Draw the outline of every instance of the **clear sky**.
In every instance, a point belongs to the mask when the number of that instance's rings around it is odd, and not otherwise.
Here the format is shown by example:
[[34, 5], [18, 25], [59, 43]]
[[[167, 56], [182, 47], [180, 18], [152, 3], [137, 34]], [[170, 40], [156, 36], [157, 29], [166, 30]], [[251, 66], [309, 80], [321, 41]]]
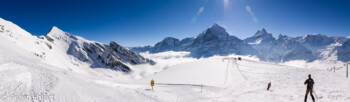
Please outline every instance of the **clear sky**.
[[0, 3], [0, 17], [13, 22], [17, 24], [34, 35], [45, 35], [52, 26], [56, 26], [65, 31], [75, 35], [81, 36], [89, 40], [97, 41], [108, 44], [112, 40], [124, 46], [131, 46], [152, 45], [166, 37], [171, 37], [182, 38], [195, 36], [214, 23], [224, 26], [230, 34], [243, 39], [253, 35], [259, 29], [264, 28], [276, 37], [280, 34], [291, 36], [300, 36], [308, 34], [319, 33], [331, 36], [350, 36], [350, 0], [109, 0], [33, 0], [2, 0]]

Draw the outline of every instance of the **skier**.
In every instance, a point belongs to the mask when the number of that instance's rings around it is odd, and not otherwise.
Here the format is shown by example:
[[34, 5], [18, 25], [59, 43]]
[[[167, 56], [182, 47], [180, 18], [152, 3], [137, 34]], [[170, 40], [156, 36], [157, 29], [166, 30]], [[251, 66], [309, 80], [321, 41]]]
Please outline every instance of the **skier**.
[[153, 79], [151, 81], [152, 91], [153, 89], [154, 83], [155, 83]]
[[269, 82], [268, 85], [267, 90], [269, 90], [271, 86], [271, 82]]
[[306, 102], [307, 100], [307, 96], [309, 92], [312, 98], [313, 102], [315, 102], [315, 101], [314, 97], [312, 93], [313, 91], [313, 87], [314, 83], [313, 79], [312, 79], [310, 74], [307, 76], [309, 77], [304, 83], [305, 86], [307, 83], [307, 88], [305, 97], [304, 101]]

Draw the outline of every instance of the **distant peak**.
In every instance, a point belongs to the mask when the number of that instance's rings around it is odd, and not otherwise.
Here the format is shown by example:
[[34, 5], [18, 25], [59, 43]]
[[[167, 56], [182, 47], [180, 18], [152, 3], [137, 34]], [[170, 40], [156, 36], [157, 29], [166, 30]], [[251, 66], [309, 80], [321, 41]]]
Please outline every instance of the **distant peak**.
[[55, 26], [53, 26], [47, 34], [46, 36], [57, 37], [55, 38], [60, 37], [66, 36], [69, 35], [57, 27]]
[[215, 23], [209, 28], [213, 29], [212, 28], [216, 29], [214, 28], [219, 28], [219, 29], [223, 28], [223, 27], [216, 23]]
[[228, 35], [225, 28], [221, 26], [216, 23], [215, 23], [209, 28], [207, 29], [214, 33], [223, 34], [227, 35], [226, 34]]
[[110, 45], [120, 45], [118, 44], [114, 41], [110, 41]]
[[303, 37], [303, 39], [313, 37], [321, 37], [325, 38], [328, 37], [328, 36], [317, 33], [313, 34], [308, 34]]
[[167, 37], [165, 38], [164, 38], [162, 42], [175, 41], [179, 41], [179, 39], [172, 37]]
[[271, 35], [271, 34], [267, 32], [265, 28], [263, 28], [259, 30], [255, 33], [254, 37], [255, 36], [266, 35], [267, 34]]
[[60, 31], [64, 32], [62, 30], [55, 26], [51, 27], [51, 30], [49, 31]]
[[280, 34], [279, 33], [279, 37], [284, 35]]
[[286, 35], [279, 34], [278, 39], [281, 39], [289, 37]]
[[225, 28], [224, 28], [216, 23], [214, 23], [214, 24], [204, 31], [198, 35], [193, 38], [197, 38], [208, 34], [212, 34], [220, 38], [225, 38], [229, 36], [230, 35], [226, 32]]
[[220, 26], [216, 23], [215, 23], [211, 26]]
[[170, 39], [175, 39], [177, 38], [171, 37], [167, 37], [163, 40]]

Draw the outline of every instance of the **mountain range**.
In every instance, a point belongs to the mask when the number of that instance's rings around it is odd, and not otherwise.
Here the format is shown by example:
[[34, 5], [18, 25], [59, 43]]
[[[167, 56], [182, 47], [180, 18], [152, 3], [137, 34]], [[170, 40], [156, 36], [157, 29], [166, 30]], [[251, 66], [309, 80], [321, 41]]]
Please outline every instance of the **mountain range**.
[[208, 57], [216, 55], [221, 55], [223, 56], [231, 54], [242, 55], [249, 55], [258, 57], [262, 61], [278, 62], [282, 62], [294, 60], [299, 60], [312, 61], [316, 60], [335, 61], [346, 61], [350, 60], [350, 38], [348, 37], [335, 36], [329, 37], [325, 35], [317, 34], [311, 34], [303, 36], [294, 37], [290, 37], [286, 35], [280, 34], [277, 39], [270, 33], [267, 32], [264, 28], [258, 31], [251, 37], [244, 39], [240, 39], [235, 36], [228, 34], [226, 30], [221, 26], [215, 23], [211, 26], [199, 34], [193, 37], [185, 38], [181, 40], [172, 37], [168, 37], [152, 46], [134, 47], [130, 49], [136, 52], [146, 52], [155, 53], [167, 51], [187, 51], [191, 52], [190, 56], [195, 58]]
[[[71, 68], [74, 67], [80, 67], [103, 68], [107, 68], [119, 71], [126, 72], [130, 72], [131, 70], [129, 65], [146, 64], [155, 64], [155, 62], [140, 55], [120, 45], [113, 41], [110, 42], [109, 45], [94, 41], [90, 41], [78, 36], [73, 35], [63, 31], [56, 27], [52, 27], [48, 33], [44, 36], [35, 36], [26, 31], [15, 24], [9, 21], [0, 18], [0, 37], [8, 43], [15, 44], [12, 46], [20, 51], [27, 52], [35, 55], [44, 63], [60, 67], [62, 66]], [[6, 48], [1, 48], [2, 50], [6, 50]]]

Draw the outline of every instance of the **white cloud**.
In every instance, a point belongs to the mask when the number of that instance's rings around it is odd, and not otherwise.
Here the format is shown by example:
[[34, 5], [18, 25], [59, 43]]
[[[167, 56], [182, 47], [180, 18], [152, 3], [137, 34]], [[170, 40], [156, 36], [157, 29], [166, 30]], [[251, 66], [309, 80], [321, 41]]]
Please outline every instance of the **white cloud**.
[[222, 60], [222, 58], [229, 57], [238, 57], [238, 56], [243, 58], [246, 59], [257, 61], [259, 60], [258, 58], [250, 56], [246, 56], [234, 55], [234, 54], [226, 56], [213, 56], [208, 58], [204, 58], [196, 59], [198, 58], [189, 57], [190, 53], [191, 52], [179, 51], [181, 52], [167, 51], [168, 52], [152, 53], [144, 52], [146, 53], [141, 53], [139, 54], [147, 58], [151, 59], [157, 63], [154, 65], [145, 64], [137, 65], [128, 65], [132, 68], [133, 72], [131, 73], [131, 77], [134, 79], [138, 79], [149, 76], [167, 69], [168, 67], [173, 66], [179, 64], [202, 60], [207, 59], [215, 59]]
[[154, 54], [146, 52], [145, 53], [141, 53], [139, 54], [147, 58], [151, 59], [157, 63], [154, 65], [145, 64], [139, 65], [129, 65], [133, 67], [132, 70], [133, 70], [132, 75], [132, 76], [134, 79], [138, 79], [143, 77], [148, 76], [161, 71], [165, 69], [170, 66], [182, 63], [190, 62], [193, 61], [197, 61], [198, 59], [190, 57], [188, 57], [190, 53], [191, 52], [179, 52], [169, 51], [165, 52], [155, 53]]
[[257, 23], [258, 21], [257, 17], [256, 17], [250, 7], [250, 6], [247, 5], [246, 8], [246, 10], [250, 15], [253, 19], [253, 21]]

